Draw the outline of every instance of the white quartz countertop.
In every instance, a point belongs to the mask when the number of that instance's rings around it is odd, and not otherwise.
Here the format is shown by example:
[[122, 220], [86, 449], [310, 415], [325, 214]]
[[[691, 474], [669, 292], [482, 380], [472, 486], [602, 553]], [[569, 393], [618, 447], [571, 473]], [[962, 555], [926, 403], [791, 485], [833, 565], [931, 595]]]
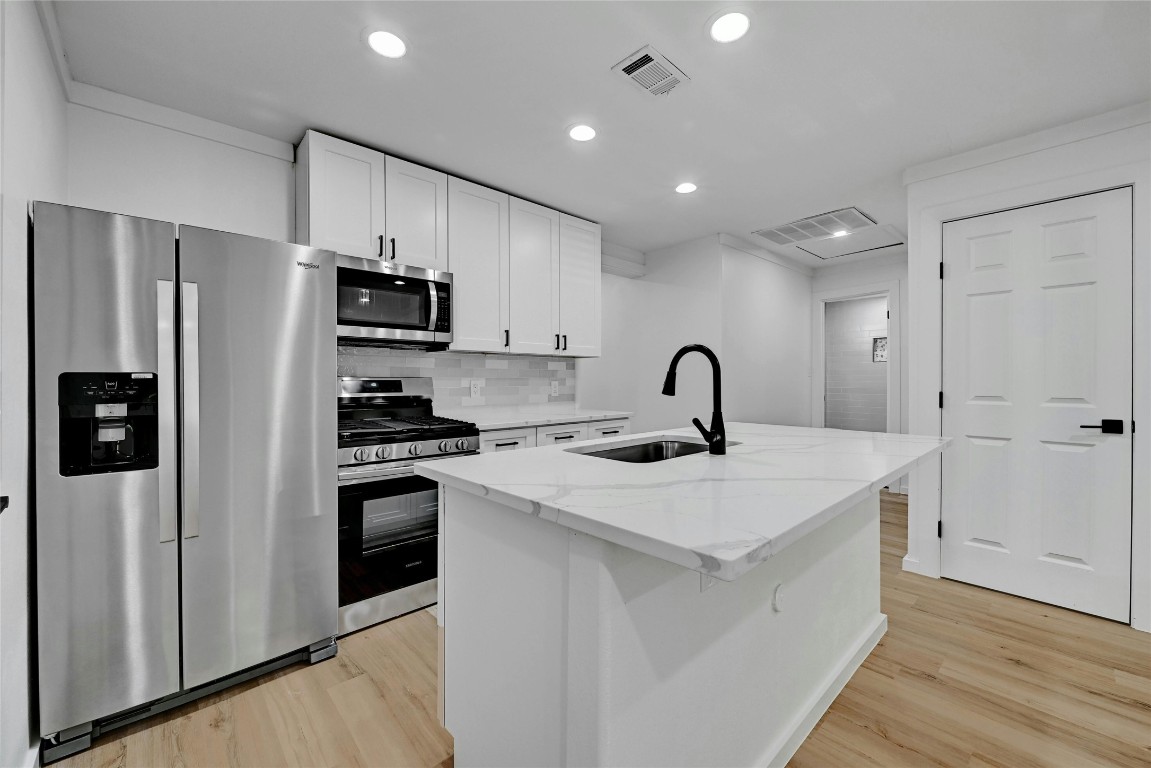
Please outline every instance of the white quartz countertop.
[[553, 522], [729, 582], [872, 494], [946, 446], [948, 438], [739, 423], [727, 424], [728, 454], [716, 457], [705, 452], [647, 464], [628, 463], [570, 452], [570, 447], [579, 450], [628, 446], [665, 437], [701, 443], [697, 430], [689, 428], [585, 442], [574, 446], [552, 446], [416, 463], [417, 474]]
[[453, 408], [434, 409], [436, 415], [475, 423], [481, 431], [591, 421], [628, 418], [633, 414], [629, 412], [586, 408], [579, 407], [574, 404], [567, 404], [504, 406], [469, 406]]

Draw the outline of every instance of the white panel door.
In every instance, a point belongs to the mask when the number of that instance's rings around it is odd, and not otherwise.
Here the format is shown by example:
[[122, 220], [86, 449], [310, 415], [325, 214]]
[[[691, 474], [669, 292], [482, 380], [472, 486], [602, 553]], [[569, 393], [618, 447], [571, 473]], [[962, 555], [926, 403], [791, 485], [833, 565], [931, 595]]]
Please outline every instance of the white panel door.
[[453, 319], [453, 350], [488, 352], [504, 352], [509, 334], [509, 263], [510, 255], [509, 232], [509, 195], [452, 177], [448, 184], [448, 206], [451, 211], [448, 239], [450, 265], [454, 277], [452, 303]]
[[512, 197], [510, 203], [510, 351], [514, 353], [557, 354], [560, 348], [559, 313], [559, 212]]
[[384, 256], [395, 263], [448, 272], [448, 178], [446, 174], [389, 156], [386, 163], [386, 192], [387, 226]]
[[601, 225], [561, 213], [560, 236], [560, 273], [559, 278], [561, 355], [578, 357], [595, 357], [601, 354], [601, 318], [600, 299], [601, 277]]
[[363, 258], [379, 258], [385, 230], [385, 154], [310, 131], [306, 134], [307, 152], [309, 237], [305, 244]]
[[[956, 441], [943, 455], [942, 576], [1121, 621], [1129, 622], [1132, 435], [1132, 199], [1129, 187], [944, 224], [943, 433]], [[1105, 419], [1121, 420], [1123, 434], [1105, 434], [1096, 427]]]

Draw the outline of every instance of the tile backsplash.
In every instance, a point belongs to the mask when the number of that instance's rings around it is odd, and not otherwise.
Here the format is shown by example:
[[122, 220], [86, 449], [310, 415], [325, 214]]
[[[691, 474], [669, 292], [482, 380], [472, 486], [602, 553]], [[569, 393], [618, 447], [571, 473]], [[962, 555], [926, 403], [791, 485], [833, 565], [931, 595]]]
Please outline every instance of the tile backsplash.
[[[519, 405], [564, 402], [574, 403], [576, 399], [576, 373], [574, 359], [563, 358], [446, 352], [427, 353], [394, 349], [353, 346], [339, 346], [337, 360], [339, 376], [392, 377], [429, 377], [433, 379], [435, 405], [440, 408], [480, 405]], [[479, 381], [479, 397], [471, 397], [470, 391], [472, 381]], [[558, 382], [558, 395], [551, 395], [552, 381]]]

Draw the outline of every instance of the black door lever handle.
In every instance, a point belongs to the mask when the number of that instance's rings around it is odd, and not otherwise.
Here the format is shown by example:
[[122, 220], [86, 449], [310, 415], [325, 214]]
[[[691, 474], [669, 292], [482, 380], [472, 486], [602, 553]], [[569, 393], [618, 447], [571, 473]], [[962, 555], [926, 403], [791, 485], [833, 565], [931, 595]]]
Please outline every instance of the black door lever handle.
[[1080, 425], [1080, 429], [1100, 429], [1103, 434], [1124, 434], [1124, 422], [1120, 419], [1103, 419], [1099, 425]]

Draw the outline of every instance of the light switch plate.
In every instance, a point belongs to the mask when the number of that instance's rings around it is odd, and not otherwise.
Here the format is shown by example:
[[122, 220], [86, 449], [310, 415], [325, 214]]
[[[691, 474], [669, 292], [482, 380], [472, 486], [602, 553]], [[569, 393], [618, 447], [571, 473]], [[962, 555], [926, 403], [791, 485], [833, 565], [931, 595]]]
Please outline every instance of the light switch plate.
[[480, 392], [481, 384], [482, 380], [474, 379], [470, 383], [470, 396], [474, 398], [480, 396]]
[[558, 380], [551, 380], [551, 387], [550, 391], [553, 396], [559, 396], [559, 384]]

